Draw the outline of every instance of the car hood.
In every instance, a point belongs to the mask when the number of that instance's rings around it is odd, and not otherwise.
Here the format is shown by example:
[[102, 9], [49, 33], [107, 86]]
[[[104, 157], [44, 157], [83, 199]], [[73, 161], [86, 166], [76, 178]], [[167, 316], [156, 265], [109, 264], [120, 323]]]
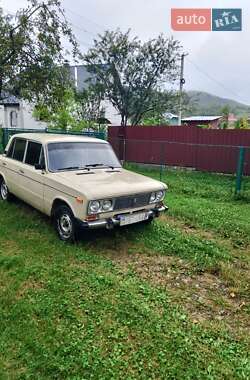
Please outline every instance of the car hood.
[[108, 197], [113, 197], [154, 191], [158, 190], [167, 189], [166, 185], [158, 181], [142, 175], [121, 168], [113, 170], [111, 169], [92, 169], [88, 172], [84, 171], [75, 171], [56, 173], [53, 174], [53, 179], [57, 182], [69, 187], [82, 194], [88, 199], [102, 199]]

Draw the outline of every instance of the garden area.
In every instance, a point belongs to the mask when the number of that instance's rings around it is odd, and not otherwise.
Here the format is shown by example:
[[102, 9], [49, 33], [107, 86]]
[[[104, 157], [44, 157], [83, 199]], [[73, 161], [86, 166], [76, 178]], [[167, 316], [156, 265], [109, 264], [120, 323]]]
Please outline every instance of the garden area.
[[[212, 174], [191, 171], [167, 170], [162, 173], [162, 180], [170, 186], [165, 201], [170, 210], [151, 225], [136, 225], [110, 231], [83, 232], [81, 241], [76, 245], [68, 245], [59, 241], [48, 218], [16, 199], [9, 203], [0, 203], [0, 379], [9, 379], [186, 379], [250, 379], [250, 308], [249, 304], [250, 284], [250, 205], [248, 196], [238, 199], [234, 199], [235, 176]], [[159, 171], [129, 164], [128, 169], [159, 179]], [[244, 187], [250, 189], [250, 178], [244, 178]]]

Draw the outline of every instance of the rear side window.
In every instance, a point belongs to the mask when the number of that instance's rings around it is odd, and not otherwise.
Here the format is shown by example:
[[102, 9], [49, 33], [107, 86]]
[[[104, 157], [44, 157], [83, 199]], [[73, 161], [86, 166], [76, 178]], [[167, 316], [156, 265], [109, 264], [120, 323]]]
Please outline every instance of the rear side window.
[[16, 139], [16, 141], [13, 154], [13, 159], [20, 161], [23, 161], [24, 155], [26, 144], [26, 140], [20, 139]]
[[42, 145], [38, 143], [34, 142], [28, 142], [28, 145], [26, 155], [25, 163], [30, 165], [34, 166], [37, 164], [39, 164], [41, 155]]

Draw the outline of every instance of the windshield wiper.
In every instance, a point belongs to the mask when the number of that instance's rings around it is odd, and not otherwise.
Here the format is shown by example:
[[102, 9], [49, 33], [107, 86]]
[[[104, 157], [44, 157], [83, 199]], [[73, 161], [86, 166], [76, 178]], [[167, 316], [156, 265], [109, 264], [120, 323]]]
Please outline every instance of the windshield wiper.
[[57, 169], [58, 171], [69, 170], [91, 170], [86, 166], [82, 167], [78, 166], [68, 166], [70, 167], [66, 167]]
[[93, 167], [97, 168], [98, 167], [105, 167], [109, 168], [114, 169], [114, 166], [109, 165], [101, 163], [93, 163], [95, 164], [90, 164], [86, 165], [86, 168]]

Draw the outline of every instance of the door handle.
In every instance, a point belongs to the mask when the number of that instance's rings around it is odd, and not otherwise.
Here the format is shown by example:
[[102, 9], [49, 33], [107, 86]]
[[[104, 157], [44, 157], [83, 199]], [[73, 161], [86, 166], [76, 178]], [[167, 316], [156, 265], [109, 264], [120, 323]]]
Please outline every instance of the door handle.
[[18, 171], [22, 174], [24, 174], [24, 171], [21, 169]]
[[7, 165], [4, 161], [2, 164], [3, 166], [7, 166]]

